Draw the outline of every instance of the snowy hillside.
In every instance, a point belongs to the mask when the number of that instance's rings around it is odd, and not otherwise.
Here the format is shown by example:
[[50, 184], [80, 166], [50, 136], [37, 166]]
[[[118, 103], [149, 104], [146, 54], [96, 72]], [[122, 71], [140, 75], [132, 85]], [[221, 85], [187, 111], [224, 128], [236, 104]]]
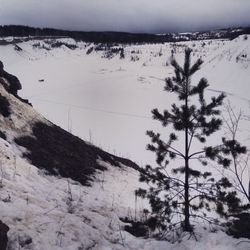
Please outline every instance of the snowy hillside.
[[[144, 132], [149, 129], [163, 130], [151, 118], [150, 110], [155, 107], [163, 108], [168, 107], [175, 100], [170, 95], [163, 92], [164, 78], [172, 74], [172, 68], [168, 65], [172, 52], [179, 62], [183, 59], [185, 45], [193, 48], [193, 58], [202, 57], [205, 62], [196, 79], [205, 76], [209, 79], [211, 95], [219, 91], [225, 91], [233, 105], [244, 110], [247, 119], [249, 112], [249, 95], [247, 91], [250, 77], [250, 39], [242, 36], [232, 41], [201, 41], [170, 44], [152, 45], [116, 46], [119, 52], [104, 51], [97, 45], [75, 41], [71, 39], [58, 39], [34, 40], [21, 43], [0, 46], [1, 55], [0, 60], [4, 62], [5, 70], [15, 75], [20, 79], [23, 88], [19, 93], [21, 97], [26, 98], [32, 103], [35, 109], [11, 94], [0, 84], [0, 92], [10, 104], [10, 115], [6, 117], [1, 116], [1, 130], [7, 138], [0, 139], [1, 185], [0, 200], [1, 204], [0, 208], [1, 220], [9, 226], [9, 249], [53, 250], [58, 249], [89, 249], [104, 250], [135, 249], [156, 250], [166, 249], [187, 250], [232, 249], [247, 250], [250, 245], [243, 239], [233, 239], [222, 232], [209, 233], [200, 229], [199, 240], [194, 239], [173, 244], [163, 241], [157, 241], [150, 239], [136, 238], [124, 230], [125, 223], [120, 219], [127, 217], [136, 219], [142, 217], [142, 210], [148, 207], [147, 203], [135, 197], [134, 190], [139, 187], [137, 165], [123, 157], [135, 160], [138, 164], [154, 163], [154, 155], [144, 150], [148, 140]], [[54, 125], [49, 120], [83, 139], [92, 142], [87, 143]], [[84, 157], [89, 159], [85, 162], [78, 162], [83, 151], [88, 153]], [[120, 60], [120, 48], [124, 49], [125, 58]], [[43, 153], [37, 156], [37, 146]], [[103, 149], [96, 148], [92, 143]], [[248, 126], [248, 120], [243, 126]], [[76, 169], [84, 171], [75, 172]]]
[[[117, 250], [122, 249], [143, 249], [147, 250], [158, 249], [178, 249], [182, 250], [191, 249], [223, 249], [231, 250], [236, 249], [243, 250], [250, 244], [233, 239], [221, 232], [215, 233], [201, 233], [202, 241], [198, 242], [191, 240], [186, 243], [177, 243], [173, 245], [165, 242], [137, 238], [124, 231], [124, 223], [118, 218], [128, 216], [134, 218], [139, 217], [141, 209], [147, 206], [140, 199], [136, 204], [134, 198], [134, 191], [138, 186], [138, 174], [135, 170], [126, 168], [116, 168], [104, 162], [99, 162], [109, 169], [97, 175], [92, 187], [83, 186], [79, 183], [68, 179], [48, 175], [17, 155], [17, 147], [0, 138], [1, 160], [1, 206], [0, 211], [2, 221], [10, 227], [9, 235], [9, 249], [30, 249], [34, 250], [61, 249], [67, 250], [86, 249], [106, 250], [111, 249]], [[29, 113], [29, 109], [25, 109], [25, 113]]]
[[102, 50], [101, 46], [88, 43], [76, 42], [72, 39], [42, 40], [24, 42], [18, 44], [20, 51], [12, 44], [0, 47], [1, 53], [0, 59], [4, 61], [7, 70], [19, 77], [23, 85], [20, 95], [30, 100], [36, 109], [51, 121], [78, 136], [99, 146], [108, 151], [134, 160], [139, 164], [154, 163], [154, 156], [144, 149], [149, 140], [145, 135], [145, 131], [156, 127], [157, 125], [151, 118], [151, 110], [156, 107], [165, 108], [173, 102], [172, 96], [163, 91], [164, 79], [173, 73], [171, 66], [166, 66], [173, 51], [178, 61], [182, 62], [185, 45], [193, 49], [193, 60], [201, 56], [205, 63], [194, 80], [205, 76], [209, 82], [211, 95], [219, 91], [225, 91], [231, 101], [237, 108], [241, 107], [244, 111], [245, 115], [249, 115], [249, 95], [248, 91], [250, 71], [249, 67], [250, 59], [250, 37], [241, 36], [232, 41], [220, 40], [197, 41], [172, 44], [143, 45], [131, 46], [116, 46], [116, 48], [124, 48], [125, 59], [120, 59], [120, 54], [113, 53], [113, 58], [106, 58], [108, 53]]
[[[55, 177], [46, 175], [21, 157], [17, 156], [12, 145], [0, 139], [1, 157], [1, 205], [0, 209], [1, 219], [11, 228], [8, 234], [9, 240], [9, 249], [56, 250], [78, 250], [82, 249], [105, 250], [141, 249], [148, 250], [198, 250], [202, 249], [207, 250], [247, 250], [250, 244], [241, 239], [235, 240], [221, 232], [214, 233], [200, 232], [201, 241], [191, 240], [173, 244], [163, 241], [157, 241], [148, 239], [136, 238], [124, 230], [124, 223], [118, 218], [125, 216], [135, 216], [135, 205], [133, 197], [133, 189], [137, 187], [137, 173], [132, 169], [128, 171], [108, 166], [108, 171], [98, 175], [93, 187], [85, 187], [69, 179]], [[144, 204], [138, 203], [137, 213]]]
[[[137, 211], [139, 217], [144, 205], [140, 201], [135, 209], [134, 196], [134, 191], [138, 186], [138, 177], [137, 166], [129, 160], [114, 156], [86, 143], [55, 126], [38, 113], [25, 101], [20, 100], [18, 96], [7, 91], [13, 84], [12, 80], [19, 81], [10, 75], [1, 68], [0, 72], [1, 116], [1, 137], [0, 142], [1, 154], [0, 158], [1, 168], [1, 219], [10, 229], [8, 234], [9, 240], [8, 249], [59, 249], [86, 249], [91, 246], [119, 245], [119, 239], [123, 225], [119, 218], [131, 215], [132, 211]], [[43, 136], [53, 142], [53, 150], [47, 140], [45, 145], [39, 143], [44, 140], [34, 133], [34, 127], [43, 125], [42, 130], [48, 133]], [[29, 149], [25, 142], [28, 138], [33, 147]], [[44, 156], [48, 162], [44, 165]], [[36, 162], [36, 167], [29, 162]], [[61, 138], [56, 138], [57, 132]], [[34, 161], [39, 156], [39, 162]], [[72, 178], [63, 178], [58, 176], [70, 177]], [[38, 144], [40, 149], [35, 149]]]

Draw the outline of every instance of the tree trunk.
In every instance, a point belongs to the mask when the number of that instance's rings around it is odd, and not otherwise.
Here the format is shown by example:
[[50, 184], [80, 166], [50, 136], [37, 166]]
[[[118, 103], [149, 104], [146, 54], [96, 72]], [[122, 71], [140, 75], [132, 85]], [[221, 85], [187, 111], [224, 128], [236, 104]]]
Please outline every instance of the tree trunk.
[[185, 191], [185, 203], [184, 214], [185, 218], [184, 223], [184, 231], [192, 232], [192, 228], [190, 224], [190, 212], [189, 195], [189, 167], [188, 158], [186, 158], [185, 161], [185, 187], [184, 185]]
[[188, 80], [187, 78], [186, 86], [186, 90], [185, 107], [186, 111], [185, 126], [185, 183], [184, 187], [185, 191], [184, 196], [185, 201], [184, 214], [185, 219], [184, 222], [184, 231], [191, 232], [192, 230], [192, 228], [190, 224], [190, 213], [189, 194], [189, 146], [188, 127], [189, 122], [188, 107]]

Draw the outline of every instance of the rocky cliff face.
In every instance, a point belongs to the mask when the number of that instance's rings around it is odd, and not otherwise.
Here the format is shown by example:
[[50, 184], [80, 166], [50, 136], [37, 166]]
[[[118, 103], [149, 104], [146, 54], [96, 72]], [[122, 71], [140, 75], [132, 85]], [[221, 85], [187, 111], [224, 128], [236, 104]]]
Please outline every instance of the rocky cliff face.
[[8, 73], [4, 70], [4, 66], [2, 62], [0, 60], [0, 74], [1, 82], [7, 91], [15, 96], [18, 96], [18, 90], [21, 90], [22, 88], [21, 84], [17, 77]]

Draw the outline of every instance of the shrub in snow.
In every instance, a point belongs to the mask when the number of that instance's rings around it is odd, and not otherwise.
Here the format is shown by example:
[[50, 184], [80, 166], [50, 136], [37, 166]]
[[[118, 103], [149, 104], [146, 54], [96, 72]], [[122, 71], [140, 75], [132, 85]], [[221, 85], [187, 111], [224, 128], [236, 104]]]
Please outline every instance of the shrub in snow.
[[250, 240], [250, 214], [248, 213], [242, 213], [237, 216], [236, 216], [235, 220], [231, 223], [229, 225], [228, 233], [233, 236], [237, 238], [249, 238]]
[[94, 47], [90, 47], [87, 51], [86, 54], [88, 55], [92, 53], [94, 49]]
[[11, 234], [10, 237], [8, 244], [8, 250], [14, 250], [23, 248], [32, 249], [31, 246], [27, 246], [31, 244], [32, 244], [32, 238], [27, 234], [23, 232], [15, 232]]
[[145, 223], [138, 221], [134, 221], [126, 217], [125, 219], [121, 218], [121, 222], [122, 221], [126, 223], [128, 223], [131, 225], [126, 225], [124, 226], [124, 230], [137, 237], [144, 237], [148, 236], [149, 231], [147, 225], [145, 225]]
[[38, 43], [35, 43], [31, 46], [34, 48], [40, 48], [41, 46], [40, 42], [36, 42]]
[[51, 48], [59, 48], [63, 46], [63, 45], [72, 50], [76, 49], [78, 47], [74, 44], [70, 44], [63, 42], [55, 41], [57, 42], [55, 42], [51, 44]]
[[124, 59], [125, 57], [124, 48], [121, 48], [120, 51], [120, 59]]
[[134, 55], [132, 56], [131, 56], [130, 60], [133, 62], [139, 61], [140, 58], [138, 57], [140, 56]]
[[14, 49], [17, 51], [22, 51], [22, 48], [16, 44], [15, 43]]
[[28, 245], [32, 243], [32, 239], [29, 235], [25, 234], [20, 234], [18, 238], [20, 246], [23, 247], [26, 245]]

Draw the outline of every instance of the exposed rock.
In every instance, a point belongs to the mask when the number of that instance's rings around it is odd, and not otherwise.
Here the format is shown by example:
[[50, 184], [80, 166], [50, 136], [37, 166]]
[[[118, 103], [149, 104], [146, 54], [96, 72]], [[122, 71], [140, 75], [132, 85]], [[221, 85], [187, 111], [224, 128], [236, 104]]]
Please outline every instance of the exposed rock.
[[1, 138], [5, 140], [7, 139], [5, 138], [7, 138], [5, 133], [4, 132], [0, 130], [0, 138]]
[[4, 70], [4, 66], [2, 62], [0, 60], [0, 77], [2, 77], [6, 79], [8, 83], [4, 86], [8, 92], [16, 96], [17, 96], [17, 92], [22, 89], [20, 82], [16, 76], [10, 74], [5, 71]]
[[9, 227], [1, 221], [0, 222], [0, 250], [6, 250], [7, 248], [8, 239], [7, 234], [9, 230]]
[[6, 97], [5, 97], [0, 94], [0, 114], [5, 117], [7, 117], [11, 114], [9, 101], [8, 101]]
[[23, 102], [28, 104], [31, 105], [28, 100], [22, 98], [18, 96], [18, 90], [21, 90], [22, 88], [21, 84], [18, 78], [15, 76], [11, 74], [10, 74], [4, 70], [4, 66], [2, 62], [0, 60], [0, 84], [2, 84], [7, 91], [17, 97], [17, 98]]
[[96, 147], [88, 144], [79, 138], [71, 134], [59, 127], [54, 125], [53, 126], [49, 126], [43, 123], [36, 123], [33, 128], [33, 136], [25, 136], [15, 139], [16, 143], [28, 149], [30, 153], [25, 153], [25, 156], [31, 160], [32, 164], [40, 168], [45, 169], [51, 174], [58, 174], [64, 177], [68, 177], [85, 185], [89, 185], [96, 170], [105, 170], [105, 167], [98, 163], [98, 159], [108, 162], [114, 166], [121, 167], [122, 164], [135, 169], [139, 169], [139, 166], [130, 160], [112, 155]]

